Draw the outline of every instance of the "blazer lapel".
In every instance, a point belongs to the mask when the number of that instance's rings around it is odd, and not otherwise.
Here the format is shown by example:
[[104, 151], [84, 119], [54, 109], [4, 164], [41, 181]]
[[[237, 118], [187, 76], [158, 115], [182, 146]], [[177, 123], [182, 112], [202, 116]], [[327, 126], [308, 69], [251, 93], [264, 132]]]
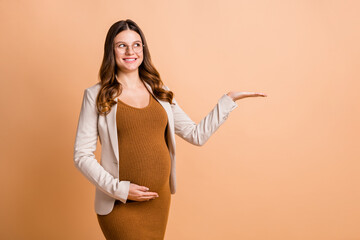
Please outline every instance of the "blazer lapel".
[[[118, 142], [117, 134], [116, 117], [117, 103], [111, 108], [111, 110], [106, 116], [106, 120], [108, 132], [108, 134], [110, 138], [111, 145], [112, 147], [117, 160], [119, 162]], [[116, 103], [117, 101], [117, 99], [115, 99]]]
[[[116, 104], [112, 106], [111, 110], [106, 116], [106, 120], [108, 132], [108, 134], [110, 138], [111, 145], [112, 147], [118, 163], [119, 161], [118, 143], [117, 128], [116, 122], [117, 106], [117, 98], [113, 100], [115, 100]], [[150, 85], [148, 83], [144, 82], [145, 85], [149, 91], [160, 104], [162, 105], [166, 112], [168, 117], [169, 129], [170, 132], [174, 132], [174, 124], [171, 106], [170, 105], [167, 101], [163, 101], [159, 99], [154, 95]]]

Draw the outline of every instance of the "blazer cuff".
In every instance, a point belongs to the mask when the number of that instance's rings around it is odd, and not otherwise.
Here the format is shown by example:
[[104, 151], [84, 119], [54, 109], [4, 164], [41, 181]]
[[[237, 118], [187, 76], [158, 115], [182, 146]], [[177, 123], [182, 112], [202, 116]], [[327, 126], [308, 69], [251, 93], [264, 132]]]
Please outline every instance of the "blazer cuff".
[[224, 94], [220, 99], [220, 101], [224, 104], [224, 108], [225, 107], [227, 111], [231, 112], [233, 110], [238, 107], [238, 104], [234, 101], [233, 100], [231, 97], [226, 94]]
[[130, 181], [120, 181], [118, 185], [118, 189], [115, 191], [115, 195], [118, 196], [119, 200], [125, 204], [127, 200], [129, 192], [130, 186]]

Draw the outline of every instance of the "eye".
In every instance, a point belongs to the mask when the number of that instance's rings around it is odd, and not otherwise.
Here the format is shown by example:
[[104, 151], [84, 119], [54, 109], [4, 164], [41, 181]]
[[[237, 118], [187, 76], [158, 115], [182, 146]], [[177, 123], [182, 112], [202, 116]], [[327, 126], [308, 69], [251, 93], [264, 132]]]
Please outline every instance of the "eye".
[[119, 44], [118, 47], [120, 47], [124, 45], [125, 44]]

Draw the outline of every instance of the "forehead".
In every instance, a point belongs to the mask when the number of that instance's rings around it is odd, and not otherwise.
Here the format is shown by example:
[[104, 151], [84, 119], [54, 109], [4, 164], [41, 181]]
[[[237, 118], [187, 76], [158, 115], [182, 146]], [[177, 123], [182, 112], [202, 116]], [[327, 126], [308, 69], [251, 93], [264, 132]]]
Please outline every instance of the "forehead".
[[136, 32], [132, 30], [125, 30], [116, 35], [116, 37], [114, 39], [114, 43], [120, 42], [129, 43], [129, 44], [134, 42], [136, 41], [140, 41], [141, 43], [141, 38], [139, 34]]

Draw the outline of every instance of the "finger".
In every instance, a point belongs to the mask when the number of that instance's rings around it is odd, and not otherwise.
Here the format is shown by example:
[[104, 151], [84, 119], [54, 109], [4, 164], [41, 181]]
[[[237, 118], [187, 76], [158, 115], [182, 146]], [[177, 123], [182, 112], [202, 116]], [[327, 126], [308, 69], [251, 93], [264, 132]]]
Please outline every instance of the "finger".
[[141, 196], [152, 197], [158, 197], [159, 195], [155, 192], [145, 192], [141, 194], [143, 195]]
[[147, 201], [157, 198], [155, 196], [147, 197], [143, 196], [142, 198], [141, 196], [139, 200], [143, 201]]
[[251, 95], [251, 97], [265, 97], [267, 95], [259, 94], [255, 94]]
[[139, 197], [137, 201], [149, 201], [150, 199], [149, 198]]
[[247, 96], [253, 97], [264, 96], [267, 96], [265, 94], [261, 93], [260, 93], [254, 92], [256, 93], [252, 93]]
[[150, 189], [148, 187], [144, 186], [140, 186], [138, 189], [138, 190], [143, 191], [147, 191]]

